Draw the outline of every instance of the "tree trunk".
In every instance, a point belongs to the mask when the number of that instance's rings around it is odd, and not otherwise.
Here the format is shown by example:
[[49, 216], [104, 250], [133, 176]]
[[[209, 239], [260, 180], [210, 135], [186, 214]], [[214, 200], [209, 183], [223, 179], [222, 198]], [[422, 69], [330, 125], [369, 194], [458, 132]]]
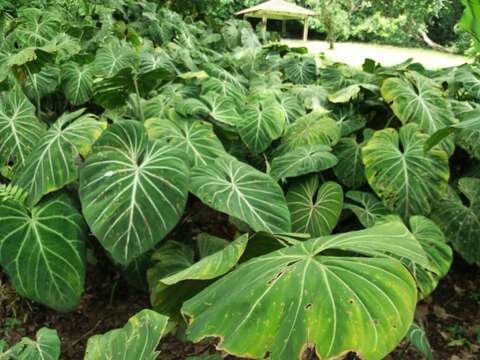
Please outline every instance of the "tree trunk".
[[425, 31], [421, 30], [419, 30], [420, 36], [421, 36], [423, 41], [430, 47], [433, 49], [440, 51], [449, 53], [453, 53], [452, 51], [439, 44], [436, 43], [428, 37], [428, 35]]

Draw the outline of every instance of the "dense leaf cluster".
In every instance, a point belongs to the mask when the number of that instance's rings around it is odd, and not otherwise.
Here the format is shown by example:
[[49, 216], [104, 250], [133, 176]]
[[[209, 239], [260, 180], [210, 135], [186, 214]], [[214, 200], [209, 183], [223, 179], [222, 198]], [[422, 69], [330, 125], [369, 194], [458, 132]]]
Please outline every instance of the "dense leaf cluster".
[[[393, 349], [410, 330], [417, 300], [429, 295], [448, 271], [453, 257], [449, 242], [468, 262], [480, 263], [479, 163], [480, 157], [480, 70], [474, 65], [432, 72], [410, 61], [388, 69], [368, 60], [360, 70], [341, 64], [320, 64], [303, 50], [276, 43], [262, 44], [247, 22], [230, 21], [217, 33], [200, 22], [189, 22], [151, 2], [35, 2], [6, 4], [1, 20], [0, 75], [0, 264], [19, 294], [62, 312], [75, 309], [85, 286], [86, 249], [97, 240], [113, 262], [139, 287], [147, 282], [153, 309], [177, 322], [187, 322], [187, 337], [194, 342], [213, 335], [222, 338], [217, 347], [237, 356], [283, 360], [298, 359], [307, 348], [314, 348], [320, 358], [335, 358], [352, 349], [368, 359], [381, 359]], [[152, 359], [168, 319], [147, 309], [133, 317], [124, 328], [90, 339], [85, 358]], [[204, 233], [194, 236], [171, 231], [191, 217], [186, 205], [199, 200], [214, 211], [228, 214], [236, 239], [225, 239]], [[3, 355], [12, 357], [19, 351], [37, 352], [44, 358], [58, 358], [58, 340], [50, 330], [40, 330], [36, 342], [26, 339]]]

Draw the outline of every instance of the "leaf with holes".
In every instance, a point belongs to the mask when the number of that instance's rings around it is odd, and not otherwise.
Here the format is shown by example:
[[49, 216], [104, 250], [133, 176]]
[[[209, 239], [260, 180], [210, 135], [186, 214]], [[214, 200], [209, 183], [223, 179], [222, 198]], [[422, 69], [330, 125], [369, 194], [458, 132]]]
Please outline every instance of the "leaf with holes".
[[66, 195], [61, 195], [46, 199], [33, 208], [28, 208], [14, 199], [10, 199], [0, 202], [0, 263], [5, 270], [17, 292], [21, 295], [59, 311], [73, 310], [77, 304], [83, 291], [85, 275], [85, 243], [87, 236], [87, 228], [79, 212], [74, 208]]
[[146, 131], [142, 123], [134, 121], [119, 121], [106, 130], [95, 144], [92, 151], [80, 171], [80, 198], [85, 218], [93, 232], [114, 260], [124, 265], [153, 247], [157, 243], [175, 226], [182, 214], [186, 204], [188, 188], [188, 169], [184, 153], [178, 149], [148, 139]]
[[315, 172], [319, 172], [331, 168], [337, 164], [338, 160], [331, 152], [331, 148], [325, 145], [305, 145], [294, 150], [286, 154], [274, 158], [271, 165], [270, 176], [277, 180], [284, 179], [288, 177], [294, 177]]
[[407, 220], [410, 215], [419, 214], [428, 215], [432, 208], [431, 204], [442, 195], [447, 186], [449, 175], [448, 155], [445, 151], [434, 148], [424, 153], [424, 146], [429, 136], [419, 132], [417, 124], [409, 124], [402, 127], [399, 131], [389, 128], [375, 132], [372, 137], [362, 149], [362, 154], [367, 180], [372, 188], [388, 208], [397, 212]]
[[451, 189], [441, 200], [437, 202], [432, 213], [431, 217], [440, 227], [443, 231], [448, 241], [451, 242], [456, 251], [469, 263], [480, 263], [480, 179], [472, 178], [461, 178], [458, 183], [458, 188], [461, 194], [467, 199], [464, 203], [461, 196]]
[[[317, 356], [323, 359], [332, 359], [353, 350], [367, 359], [382, 359], [400, 343], [412, 323], [417, 298], [415, 282], [406, 268], [397, 260], [380, 255], [392, 251], [417, 258], [422, 263], [428, 262], [422, 253], [420, 246], [401, 222], [396, 221], [365, 230], [314, 239], [252, 259], [184, 303], [182, 311], [189, 324], [187, 332], [188, 339], [195, 342], [210, 336], [220, 336], [218, 348], [240, 357], [262, 358], [268, 353], [271, 360], [290, 359], [300, 359], [307, 348], [314, 348]], [[335, 249], [362, 253], [371, 257], [328, 256], [324, 252]]]
[[255, 231], [264, 231], [272, 233], [279, 232], [289, 232], [291, 227], [290, 222], [290, 216], [283, 191], [273, 178], [238, 160], [228, 155], [218, 156], [214, 162], [207, 165], [194, 167], [191, 172], [190, 191], [208, 206], [244, 221]]
[[292, 220], [292, 231], [300, 233], [307, 233], [314, 237], [329, 235], [337, 224], [341, 213], [343, 202], [343, 191], [341, 186], [334, 182], [326, 182], [321, 185], [318, 176], [312, 175], [291, 186], [286, 196]]
[[160, 341], [166, 330], [168, 322], [168, 317], [148, 309], [144, 309], [129, 319], [127, 323], [123, 328], [112, 330], [104, 334], [92, 336], [88, 339], [85, 356], [84, 360], [132, 359], [139, 360], [154, 360], [158, 358], [159, 354], [156, 350]]
[[198, 120], [188, 120], [177, 117], [175, 120], [155, 118], [148, 119], [145, 124], [149, 137], [167, 143], [171, 146], [177, 147], [186, 153], [191, 166], [201, 165], [205, 165], [214, 160], [220, 154], [225, 152], [222, 144], [214, 132], [212, 124]]
[[43, 134], [45, 130], [45, 125], [35, 117], [35, 109], [19, 87], [17, 87], [0, 96], [0, 166], [11, 165], [17, 169], [23, 166], [34, 145]]
[[24, 189], [28, 192], [27, 202], [32, 205], [36, 204], [44, 195], [57, 190], [74, 181], [78, 178], [77, 158], [81, 155], [86, 156], [90, 150], [92, 144], [99, 137], [106, 126], [105, 122], [98, 121], [94, 114], [84, 114], [84, 108], [73, 113], [64, 113], [39, 140], [26, 160], [25, 165], [13, 178], [13, 183]]

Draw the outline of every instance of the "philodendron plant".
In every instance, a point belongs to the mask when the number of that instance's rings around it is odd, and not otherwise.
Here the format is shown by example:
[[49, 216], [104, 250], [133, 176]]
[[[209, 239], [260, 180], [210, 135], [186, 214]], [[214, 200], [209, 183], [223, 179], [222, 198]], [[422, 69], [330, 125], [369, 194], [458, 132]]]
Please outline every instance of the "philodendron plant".
[[[124, 328], [89, 339], [85, 359], [155, 359], [161, 335], [178, 323], [186, 326], [186, 338], [195, 342], [208, 337], [220, 338], [216, 347], [238, 357], [279, 360], [300, 359], [308, 349], [322, 359], [334, 359], [352, 351], [365, 359], [383, 359], [411, 330], [417, 301], [428, 296], [451, 267], [452, 247], [469, 263], [480, 263], [480, 216], [479, 203], [480, 115], [480, 70], [475, 64], [434, 72], [410, 62], [387, 68], [368, 60], [361, 70], [341, 64], [319, 65], [314, 57], [281, 44], [261, 44], [248, 22], [230, 20], [219, 33], [199, 22], [190, 22], [148, 0], [95, 3], [62, 1], [16, 1], [0, 4], [0, 265], [18, 294], [59, 311], [74, 311], [84, 291], [87, 248], [103, 248], [111, 262], [136, 288], [149, 290], [152, 308], [135, 315]], [[12, 359], [21, 350], [53, 360], [59, 357], [59, 345], [54, 330], [41, 329], [35, 342], [27, 339], [0, 355]], [[195, 226], [200, 204], [220, 230], [210, 234]]]

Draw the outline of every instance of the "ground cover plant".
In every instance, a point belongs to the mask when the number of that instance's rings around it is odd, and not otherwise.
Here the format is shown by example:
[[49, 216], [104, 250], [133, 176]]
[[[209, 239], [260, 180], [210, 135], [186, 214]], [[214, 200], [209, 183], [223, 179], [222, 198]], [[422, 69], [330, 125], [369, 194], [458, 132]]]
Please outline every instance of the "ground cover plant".
[[[157, 348], [160, 338], [179, 325], [191, 342], [217, 337], [217, 349], [243, 358], [300, 359], [307, 353], [325, 360], [352, 352], [365, 359], [383, 359], [408, 335], [421, 348], [425, 344], [422, 329], [413, 322], [417, 302], [430, 294], [449, 270], [454, 250], [470, 264], [480, 263], [479, 186], [478, 161], [480, 157], [480, 68], [473, 64], [434, 72], [410, 61], [388, 68], [367, 60], [361, 70], [341, 64], [320, 65], [301, 48], [261, 42], [247, 21], [228, 21], [218, 33], [200, 22], [190, 22], [150, 1], [128, 2], [15, 1], [2, 3], [0, 62], [0, 266], [19, 295], [60, 312], [74, 311], [82, 300], [87, 266], [95, 266], [94, 250], [101, 248], [109, 267], [119, 269], [132, 286], [149, 293], [152, 309], [141, 310], [122, 328], [89, 338], [84, 359], [153, 359], [159, 356]], [[0, 347], [0, 359], [59, 359], [61, 344], [54, 329], [40, 328], [35, 339], [24, 338], [16, 345]], [[195, 219], [200, 202], [202, 211], [226, 215], [228, 230], [222, 235], [184, 228]]]

